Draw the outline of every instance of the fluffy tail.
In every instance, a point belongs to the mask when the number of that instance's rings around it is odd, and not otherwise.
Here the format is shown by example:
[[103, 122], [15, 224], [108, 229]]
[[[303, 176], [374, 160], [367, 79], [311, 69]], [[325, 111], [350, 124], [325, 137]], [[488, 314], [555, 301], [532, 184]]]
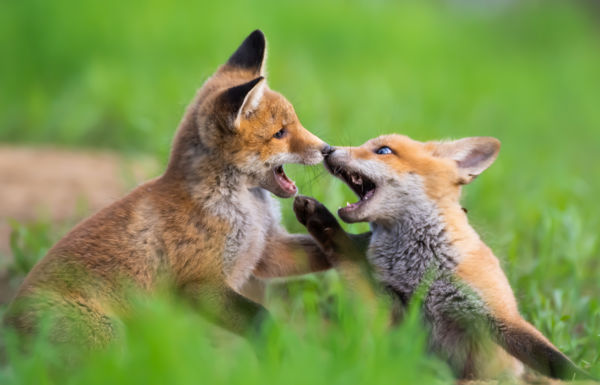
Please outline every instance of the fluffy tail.
[[512, 355], [530, 367], [543, 374], [552, 378], [564, 380], [579, 380], [586, 379], [595, 380], [592, 376], [578, 367], [565, 355], [552, 345], [535, 327], [523, 320], [518, 321], [520, 322], [508, 324], [504, 323], [498, 325], [497, 330], [497, 342]]

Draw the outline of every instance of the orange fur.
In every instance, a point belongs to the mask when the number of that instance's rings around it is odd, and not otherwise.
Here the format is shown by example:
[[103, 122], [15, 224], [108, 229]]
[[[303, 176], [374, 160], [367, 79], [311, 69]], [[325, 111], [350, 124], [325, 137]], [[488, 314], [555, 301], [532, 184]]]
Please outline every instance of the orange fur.
[[129, 293], [131, 289], [147, 294], [166, 286], [181, 294], [201, 311], [224, 327], [238, 333], [250, 332], [264, 309], [260, 306], [262, 279], [328, 269], [329, 265], [316, 243], [308, 235], [290, 235], [280, 226], [278, 204], [267, 191], [287, 198], [295, 193], [295, 185], [282, 183], [282, 163], [314, 164], [321, 161], [326, 144], [302, 127], [290, 102], [278, 93], [269, 89], [262, 75], [264, 71], [265, 39], [260, 31], [254, 31], [232, 56], [201, 88], [185, 113], [176, 135], [167, 169], [163, 175], [138, 187], [125, 197], [100, 211], [77, 226], [55, 245], [27, 276], [7, 314], [6, 322], [25, 334], [34, 332], [41, 317], [51, 312], [55, 322], [50, 336], [52, 340], [86, 347], [103, 346], [115, 336], [115, 319], [126, 314], [130, 310]]
[[[450, 353], [458, 366], [462, 365], [462, 377], [490, 378], [504, 372], [521, 375], [522, 366], [516, 358], [548, 376], [568, 379], [575, 375], [587, 376], [559, 351], [537, 330], [520, 316], [514, 294], [498, 260], [470, 225], [459, 201], [462, 185], [469, 183], [495, 161], [501, 144], [494, 138], [479, 137], [447, 142], [432, 142], [422, 143], [401, 135], [388, 135], [373, 139], [358, 147], [339, 147], [327, 157], [325, 164], [330, 171], [344, 180], [360, 197], [360, 201], [339, 210], [340, 217], [348, 222], [371, 222], [373, 231], [370, 247], [376, 242], [383, 242], [379, 253], [371, 257], [384, 261], [388, 252], [394, 259], [392, 238], [400, 233], [392, 226], [404, 215], [402, 230], [408, 232], [415, 215], [441, 224], [442, 241], [451, 248], [447, 255], [453, 276], [473, 290], [483, 302], [493, 321], [488, 341], [466, 341], [463, 352], [457, 345], [456, 353]], [[352, 245], [351, 236], [345, 233], [326, 208], [310, 198], [300, 197], [294, 204], [296, 215], [333, 259], [345, 261], [336, 265], [345, 277], [359, 277], [355, 267], [349, 268], [357, 259], [359, 253], [343, 245]], [[414, 241], [418, 245], [424, 244], [422, 231], [416, 229], [418, 238]], [[417, 262], [411, 259], [404, 261], [412, 267], [401, 271], [408, 274]], [[412, 210], [402, 205], [415, 205]], [[377, 238], [377, 234], [384, 234], [385, 238]], [[403, 293], [409, 292], [401, 285]]]

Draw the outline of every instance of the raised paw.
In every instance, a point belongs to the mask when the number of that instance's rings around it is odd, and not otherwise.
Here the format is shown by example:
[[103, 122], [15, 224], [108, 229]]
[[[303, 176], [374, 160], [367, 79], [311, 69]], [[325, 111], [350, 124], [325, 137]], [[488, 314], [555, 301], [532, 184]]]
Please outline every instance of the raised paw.
[[328, 253], [333, 253], [336, 248], [336, 243], [340, 237], [344, 237], [345, 233], [331, 212], [322, 204], [313, 198], [302, 196], [296, 196], [293, 207], [297, 218], [307, 229], [311, 235], [320, 245], [323, 250]]
[[330, 211], [322, 204], [313, 198], [304, 196], [297, 196], [294, 201], [293, 208], [299, 222], [308, 227], [309, 223], [315, 231], [330, 229], [334, 229], [336, 230], [341, 229], [341, 227], [338, 222]]

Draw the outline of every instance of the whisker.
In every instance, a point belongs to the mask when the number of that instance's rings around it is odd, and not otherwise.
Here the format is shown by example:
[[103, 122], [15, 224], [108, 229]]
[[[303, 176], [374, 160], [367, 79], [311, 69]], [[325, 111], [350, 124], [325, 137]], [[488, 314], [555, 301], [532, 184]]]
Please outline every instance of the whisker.
[[302, 191], [306, 192], [307, 191], [312, 195], [314, 194], [313, 187], [315, 183], [318, 179], [322, 178], [326, 172], [323, 168], [317, 169], [311, 168], [311, 169], [310, 173], [314, 174], [307, 179], [303, 180], [301, 187], [300, 185]]

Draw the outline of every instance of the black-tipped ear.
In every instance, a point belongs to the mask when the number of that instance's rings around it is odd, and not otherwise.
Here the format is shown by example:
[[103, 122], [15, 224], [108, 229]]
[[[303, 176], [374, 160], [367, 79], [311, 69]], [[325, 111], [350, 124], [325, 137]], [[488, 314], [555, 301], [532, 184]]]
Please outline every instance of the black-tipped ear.
[[232, 55], [227, 62], [227, 65], [234, 67], [250, 70], [257, 75], [261, 73], [266, 50], [266, 40], [264, 34], [259, 30], [255, 30], [247, 37]]
[[264, 77], [260, 76], [248, 82], [228, 89], [219, 96], [220, 107], [223, 108], [224, 112], [229, 115], [237, 118], [250, 94], [255, 87], [264, 80]]

